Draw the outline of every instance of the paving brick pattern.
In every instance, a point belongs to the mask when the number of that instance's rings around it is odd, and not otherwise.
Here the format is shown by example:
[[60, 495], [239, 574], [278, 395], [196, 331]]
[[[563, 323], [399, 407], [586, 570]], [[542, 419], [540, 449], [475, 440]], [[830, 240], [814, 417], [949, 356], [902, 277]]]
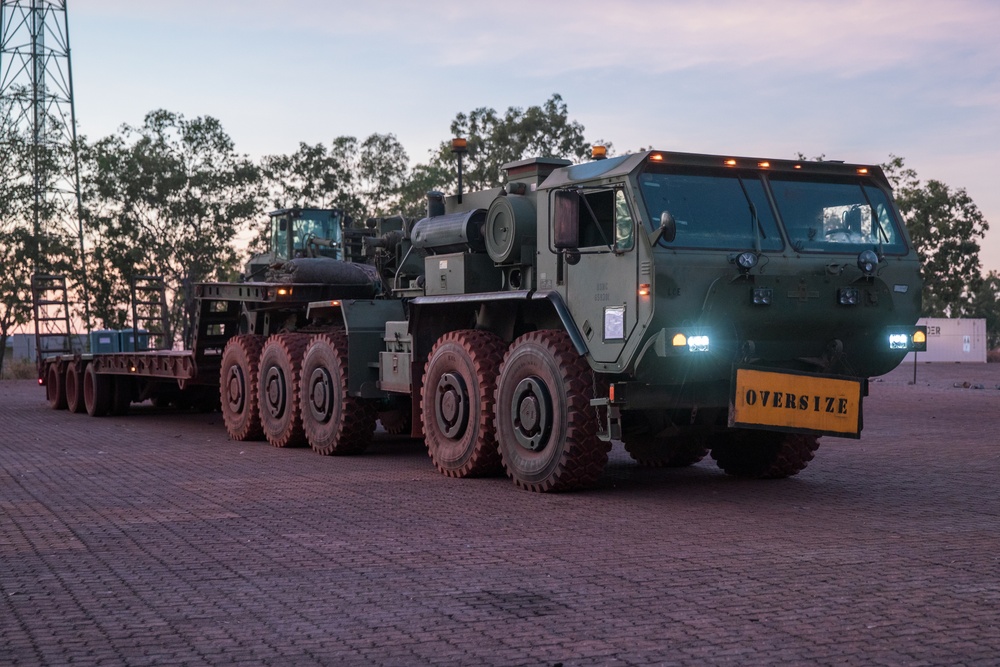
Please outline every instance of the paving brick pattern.
[[707, 665], [1000, 665], [1000, 389], [1000, 366], [921, 367], [917, 385], [908, 385], [910, 367], [873, 384], [861, 442], [827, 438], [807, 470], [790, 480], [755, 482], [728, 478], [709, 460], [684, 470], [649, 470], [634, 465], [619, 445], [597, 490], [546, 496], [519, 491], [506, 479], [455, 480], [437, 473], [419, 442], [384, 437], [361, 457], [320, 457], [306, 449], [280, 450], [259, 442], [229, 442], [218, 414], [174, 414], [141, 407], [125, 418], [93, 418], [48, 410], [42, 390], [28, 382], [0, 382], [0, 665]]

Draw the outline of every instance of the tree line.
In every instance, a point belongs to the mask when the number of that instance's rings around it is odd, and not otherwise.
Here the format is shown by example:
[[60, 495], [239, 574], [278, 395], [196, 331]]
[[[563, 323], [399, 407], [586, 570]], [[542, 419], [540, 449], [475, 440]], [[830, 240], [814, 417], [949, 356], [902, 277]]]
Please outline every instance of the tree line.
[[[162, 275], [168, 287], [171, 321], [185, 342], [194, 316], [194, 283], [235, 279], [251, 245], [263, 242], [264, 211], [295, 206], [344, 209], [355, 221], [398, 214], [411, 218], [422, 217], [427, 190], [455, 191], [457, 172], [449, 141], [443, 141], [424, 162], [410, 166], [409, 155], [393, 133], [371, 135], [364, 139], [340, 135], [327, 144], [300, 143], [295, 152], [253, 160], [238, 151], [219, 120], [208, 116], [191, 118], [165, 110], [150, 111], [139, 126], [123, 125], [115, 134], [95, 140], [79, 139], [76, 154], [80, 170], [85, 258], [80, 262], [78, 246], [51, 221], [68, 213], [43, 202], [41, 234], [34, 234], [33, 163], [47, 174], [69, 169], [72, 152], [35, 146], [13, 121], [10, 107], [0, 109], [0, 370], [8, 333], [31, 319], [30, 278], [33, 271], [70, 274], [74, 284], [88, 286], [89, 308], [76, 310], [77, 317], [88, 315], [91, 329], [119, 329], [129, 326], [130, 278], [135, 275]], [[896, 199], [923, 260], [925, 316], [986, 317], [992, 346], [1000, 345], [1000, 274], [982, 275], [978, 249], [989, 224], [966, 192], [933, 180], [922, 182], [900, 157], [891, 156], [884, 167], [895, 188]], [[539, 106], [509, 108], [503, 113], [484, 107], [457, 114], [450, 124], [451, 135], [468, 139], [462, 174], [468, 190], [500, 186], [503, 163], [534, 156], [585, 159], [591, 148], [582, 125], [570, 118], [565, 101], [556, 93]]]

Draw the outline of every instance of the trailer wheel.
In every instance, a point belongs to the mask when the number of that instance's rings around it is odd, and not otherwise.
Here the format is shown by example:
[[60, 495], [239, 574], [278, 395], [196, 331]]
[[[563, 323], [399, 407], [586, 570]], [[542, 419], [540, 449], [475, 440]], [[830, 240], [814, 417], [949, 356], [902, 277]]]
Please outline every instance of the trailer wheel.
[[93, 364], [88, 364], [85, 369], [83, 380], [83, 393], [86, 412], [93, 417], [106, 416], [112, 408], [113, 394], [113, 377], [96, 373]]
[[425, 439], [430, 457], [439, 471], [448, 476], [460, 478], [495, 474], [503, 470], [496, 439], [496, 425], [493, 416], [497, 374], [506, 346], [498, 336], [486, 331], [462, 330], [446, 333], [432, 348], [425, 367], [422, 391], [422, 406]]
[[561, 331], [544, 330], [525, 334], [514, 342], [500, 367], [495, 404], [497, 434], [503, 463], [508, 474], [519, 487], [538, 492], [560, 491], [588, 487], [596, 483], [606, 464], [611, 444], [597, 438], [597, 414], [590, 404], [594, 389], [593, 374], [585, 359], [576, 352], [567, 334]]
[[711, 453], [718, 466], [728, 474], [737, 477], [763, 479], [775, 479], [788, 477], [796, 474], [805, 468], [814, 455], [819, 446], [819, 436], [812, 435], [750, 430], [737, 430], [723, 436], [722, 440], [713, 444]]
[[313, 337], [303, 359], [300, 386], [300, 412], [307, 440], [313, 450], [322, 455], [340, 455], [361, 453], [370, 444], [374, 431], [376, 419], [376, 404], [372, 401], [348, 395], [348, 343], [346, 333], [342, 328]]
[[84, 402], [83, 381], [82, 362], [71, 361], [66, 365], [64, 389], [67, 409], [73, 413], [83, 413], [86, 409]]
[[306, 441], [299, 409], [300, 373], [304, 352], [310, 340], [310, 334], [287, 333], [271, 336], [265, 344], [260, 357], [258, 390], [261, 422], [265, 438], [274, 447], [302, 446]]
[[258, 440], [263, 438], [259, 407], [258, 387], [259, 361], [264, 338], [256, 335], [236, 335], [228, 341], [222, 357], [220, 372], [220, 401], [225, 425], [230, 438], [237, 441]]
[[58, 363], [53, 362], [48, 365], [46, 373], [46, 399], [51, 409], [60, 410], [67, 409], [67, 399], [65, 388], [64, 375], [60, 368]]

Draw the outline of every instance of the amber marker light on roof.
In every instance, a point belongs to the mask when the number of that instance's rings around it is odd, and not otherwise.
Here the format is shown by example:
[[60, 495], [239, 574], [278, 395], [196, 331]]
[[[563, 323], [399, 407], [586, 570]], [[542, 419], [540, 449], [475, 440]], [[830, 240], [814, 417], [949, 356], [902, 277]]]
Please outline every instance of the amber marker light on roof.
[[767, 161], [760, 161], [762, 162], [758, 162], [758, 167], [763, 169], [767, 169], [771, 166], [769, 162]]
[[465, 152], [467, 149], [467, 139], [459, 137], [451, 139], [451, 148], [452, 152]]
[[591, 156], [593, 160], [603, 159], [607, 157], [607, 147], [600, 145], [592, 146]]
[[663, 155], [659, 153], [654, 153], [652, 154], [651, 154], [649, 159], [653, 161], [663, 161]]
[[868, 174], [869, 172], [868, 168], [862, 167], [857, 169], [857, 173], [863, 175]]
[[794, 165], [794, 169], [800, 169], [803, 167], [799, 164], [795, 164], [797, 165]]
[[731, 167], [736, 166], [737, 163], [735, 159], [728, 159], [723, 163], [727, 166]]

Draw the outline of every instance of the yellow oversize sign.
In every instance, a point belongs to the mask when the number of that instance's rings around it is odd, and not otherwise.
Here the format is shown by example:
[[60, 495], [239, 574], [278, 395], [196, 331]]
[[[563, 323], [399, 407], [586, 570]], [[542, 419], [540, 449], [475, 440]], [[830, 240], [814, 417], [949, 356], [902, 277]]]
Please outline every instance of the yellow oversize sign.
[[767, 426], [785, 429], [796, 429], [859, 438], [861, 427], [862, 384], [860, 380], [844, 379], [737, 368], [731, 421], [733, 426]]

